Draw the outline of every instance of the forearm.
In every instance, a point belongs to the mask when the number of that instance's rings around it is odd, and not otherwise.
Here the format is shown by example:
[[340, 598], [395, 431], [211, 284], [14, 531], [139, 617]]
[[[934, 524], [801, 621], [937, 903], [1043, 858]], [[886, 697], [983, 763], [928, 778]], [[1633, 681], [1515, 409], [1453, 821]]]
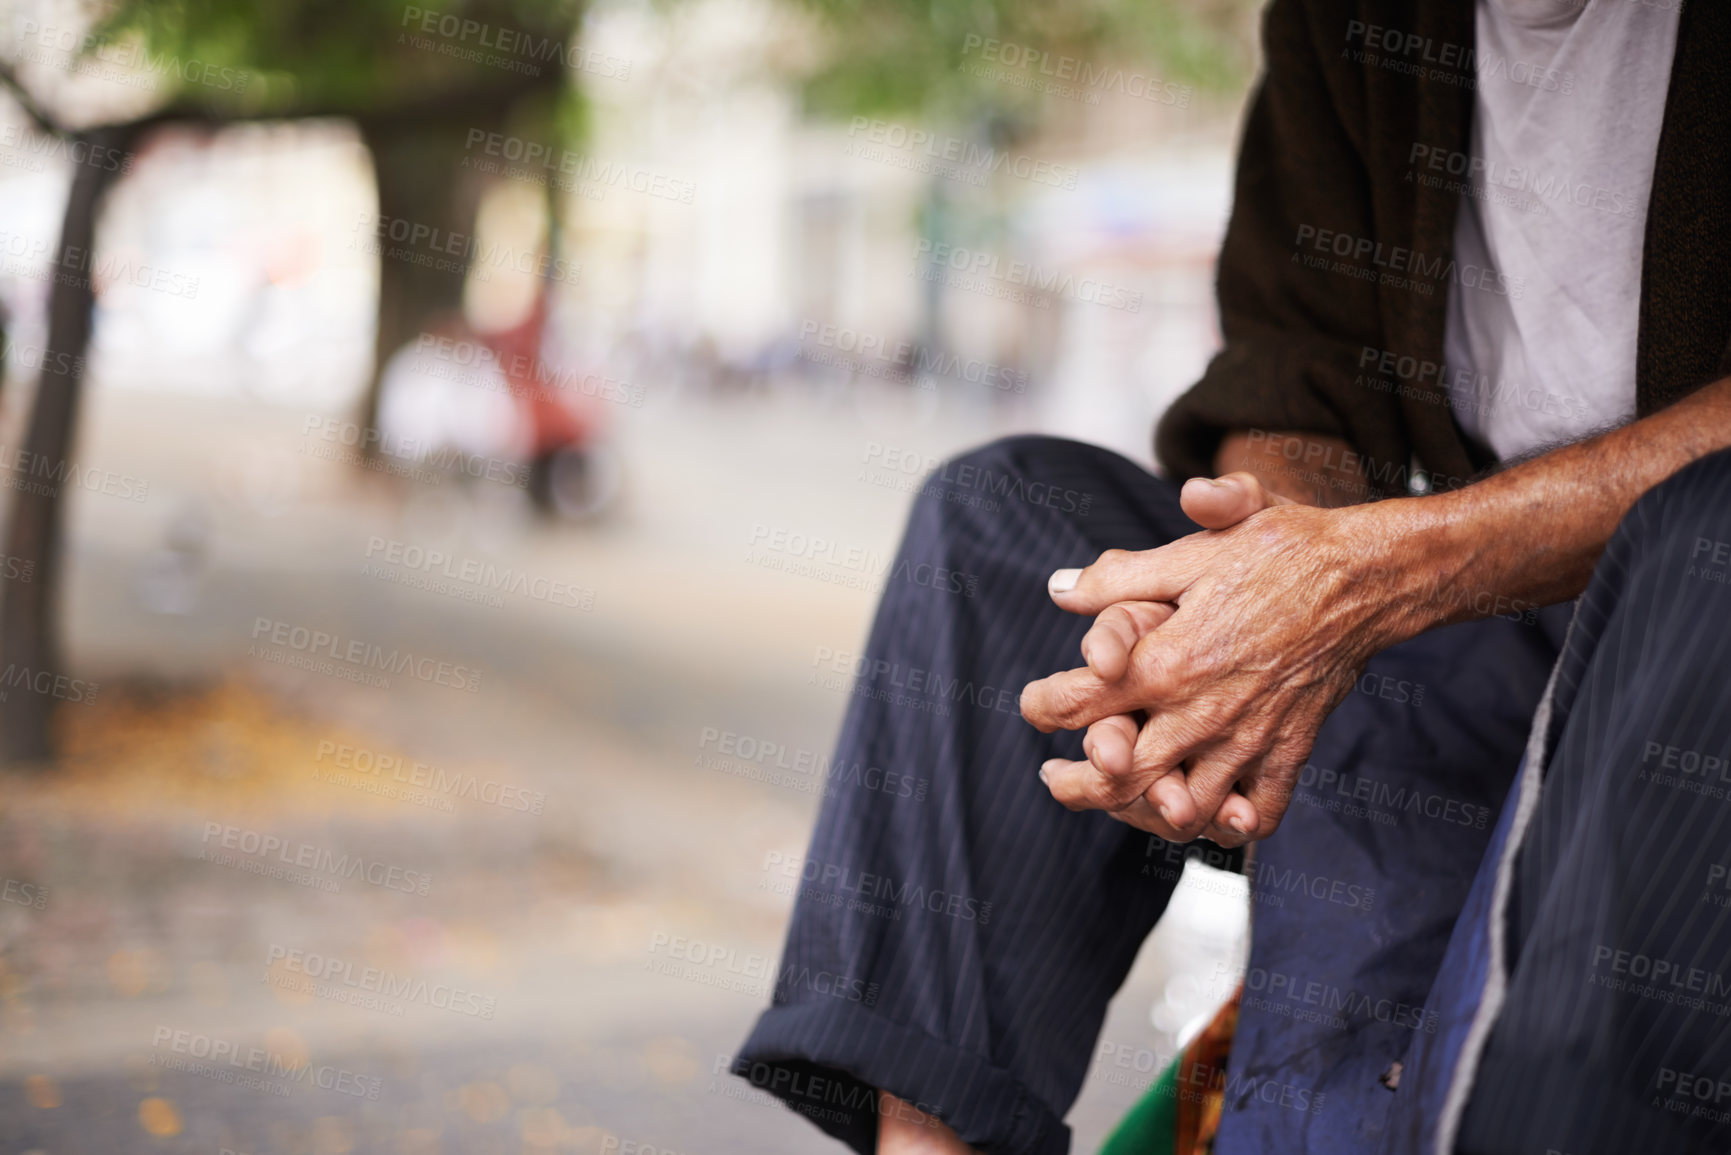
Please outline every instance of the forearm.
[[1376, 566], [1391, 577], [1393, 598], [1383, 624], [1395, 641], [1440, 624], [1566, 600], [1583, 591], [1598, 558], [1622, 517], [1642, 494], [1692, 461], [1731, 444], [1731, 381], [1731, 377], [1702, 389], [1661, 412], [1599, 436], [1546, 453], [1456, 491], [1427, 497], [1395, 499], [1353, 511], [1353, 517], [1365, 520]]

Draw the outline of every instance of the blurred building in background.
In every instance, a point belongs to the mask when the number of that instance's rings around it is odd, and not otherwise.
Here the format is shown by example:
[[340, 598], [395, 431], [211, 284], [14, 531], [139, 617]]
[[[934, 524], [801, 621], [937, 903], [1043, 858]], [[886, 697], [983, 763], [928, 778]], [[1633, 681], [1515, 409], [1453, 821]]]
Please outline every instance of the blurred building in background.
[[[1143, 68], [1102, 67], [1094, 85], [1048, 79], [1052, 64], [976, 60], [1009, 89], [1044, 83], [1059, 90], [1035, 136], [994, 140], [993, 125], [863, 116], [834, 120], [805, 115], [786, 60], [813, 52], [813, 30], [773, 0], [697, 0], [670, 10], [616, 3], [589, 14], [584, 49], [628, 66], [573, 74], [588, 100], [589, 134], [583, 146], [525, 158], [526, 138], [487, 131], [468, 152], [478, 168], [494, 165], [476, 242], [518, 251], [548, 244], [539, 191], [550, 185], [567, 215], [557, 245], [573, 273], [556, 281], [553, 341], [560, 357], [637, 373], [662, 396], [683, 383], [724, 388], [775, 380], [830, 388], [859, 378], [958, 393], [958, 403], [1010, 407], [1029, 425], [1108, 444], [1147, 462], [1151, 421], [1197, 375], [1215, 345], [1211, 270], [1229, 205], [1234, 105]], [[121, 279], [100, 287], [92, 378], [99, 388], [191, 391], [350, 407], [370, 374], [369, 296], [377, 290], [370, 162], [359, 134], [339, 121], [304, 121], [163, 132], [142, 151], [103, 219], [103, 246], [123, 267], [169, 271], [186, 289], [170, 294]], [[14, 107], [5, 123], [14, 163], [0, 168], [0, 202], [11, 225], [0, 290], [15, 336], [9, 375], [29, 381], [28, 350], [47, 336], [42, 288], [68, 175]], [[502, 327], [532, 298], [508, 263], [470, 272], [471, 318]]]
[[[848, 557], [889, 558], [919, 478], [946, 456], [1006, 433], [1041, 430], [1102, 443], [1149, 464], [1152, 423], [1217, 346], [1211, 271], [1229, 205], [1232, 141], [1251, 66], [1248, 2], [1105, 5], [1154, 30], [1119, 42], [1070, 11], [998, 6], [931, 9], [938, 33], [892, 5], [852, 26], [851, 6], [751, 0], [516, 4], [509, 25], [497, 6], [360, 4], [301, 61], [286, 22], [308, 6], [206, 5], [254, 37], [192, 37], [190, 54], [136, 34], [87, 52], [94, 12], [56, 0], [0, 4], [0, 439], [9, 472], [0, 515], [16, 543], [40, 401], [83, 381], [69, 443], [51, 457], [64, 529], [45, 628], [81, 701], [53, 703], [53, 759], [11, 770], [0, 806], [0, 890], [0, 948], [0, 1151], [473, 1152], [805, 1152], [819, 1142], [809, 1125], [720, 1071], [762, 1003], [792, 898], [771, 867], [801, 855], [818, 795], [765, 762], [720, 754], [725, 743], [817, 759], [832, 743], [876, 598], [870, 571], [780, 566], [759, 547], [771, 537], [829, 541]], [[1117, 1002], [1073, 1123], [1080, 1149], [1102, 1136], [1231, 987], [1246, 924], [1244, 882], [1195, 865]], [[477, 993], [487, 1017], [416, 1004], [381, 1013], [302, 991], [284, 978], [309, 952]], [[60, 250], [66, 207], [90, 168], [88, 132], [180, 109], [118, 152], [86, 252]], [[391, 137], [418, 108], [416, 87], [484, 37], [489, 48], [423, 140]], [[67, 270], [89, 274], [93, 331], [76, 359], [51, 336]], [[328, 863], [366, 860], [407, 888], [254, 860], [266, 838]], [[218, 1043], [271, 1056], [252, 1087], [199, 1072], [191, 1047]], [[332, 659], [349, 642], [463, 673], [457, 686]], [[461, 281], [391, 310], [457, 259]], [[482, 98], [512, 83], [528, 94], [503, 112]], [[471, 14], [485, 33], [439, 32], [451, 12]], [[42, 592], [17, 565], [5, 597]], [[1220, 29], [1226, 55], [1199, 50], [1201, 27]], [[359, 1097], [315, 1082], [328, 1068]], [[150, 19], [182, 8], [133, 0]]]

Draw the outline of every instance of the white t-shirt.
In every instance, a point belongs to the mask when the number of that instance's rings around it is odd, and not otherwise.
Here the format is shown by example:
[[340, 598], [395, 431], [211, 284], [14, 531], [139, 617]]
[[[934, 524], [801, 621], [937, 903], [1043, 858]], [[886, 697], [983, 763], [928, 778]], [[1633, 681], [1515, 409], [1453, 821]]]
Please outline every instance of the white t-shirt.
[[1454, 238], [1456, 268], [1491, 271], [1495, 275], [1451, 278], [1445, 345], [1451, 403], [1464, 431], [1504, 460], [1627, 421], [1634, 416], [1636, 342], [1647, 207], [1676, 41], [1679, 3], [1636, 0], [1477, 0], [1476, 106], [1471, 136], [1471, 185], [1462, 195]]

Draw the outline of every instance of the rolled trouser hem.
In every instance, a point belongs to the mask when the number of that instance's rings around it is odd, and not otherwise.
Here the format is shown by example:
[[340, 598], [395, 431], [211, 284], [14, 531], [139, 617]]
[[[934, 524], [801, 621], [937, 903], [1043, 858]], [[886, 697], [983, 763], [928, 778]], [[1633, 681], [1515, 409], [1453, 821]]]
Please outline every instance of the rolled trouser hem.
[[1013, 1075], [960, 1048], [852, 1003], [783, 1005], [766, 1010], [733, 1064], [732, 1071], [863, 1155], [874, 1155], [878, 1122], [876, 1090], [882, 1089], [947, 1123], [963, 1141], [988, 1155], [1065, 1155], [1069, 1148], [1069, 1127]]

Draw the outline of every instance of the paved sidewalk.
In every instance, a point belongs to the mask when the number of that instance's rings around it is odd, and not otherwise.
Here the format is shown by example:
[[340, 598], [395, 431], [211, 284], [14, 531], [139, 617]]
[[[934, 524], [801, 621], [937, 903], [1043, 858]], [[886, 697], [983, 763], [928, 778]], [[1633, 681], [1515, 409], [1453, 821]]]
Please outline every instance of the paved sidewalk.
[[[857, 648], [873, 605], [869, 589], [764, 568], [749, 551], [766, 532], [821, 535], [870, 554], [892, 552], [907, 494], [883, 447], [936, 456], [1001, 431], [979, 412], [925, 419], [915, 404], [842, 412], [785, 401], [650, 407], [617, 429], [629, 469], [626, 501], [609, 523], [582, 529], [539, 527], [514, 505], [453, 488], [383, 482], [305, 453], [304, 414], [195, 400], [96, 394], [81, 454], [151, 483], [143, 503], [82, 494], [75, 506], [66, 615], [74, 672], [101, 685], [94, 705], [65, 708], [66, 767], [0, 792], [0, 875], [15, 882], [0, 905], [0, 1152], [620, 1152], [628, 1142], [679, 1155], [813, 1152], [824, 1145], [809, 1125], [717, 1073], [759, 1009], [789, 907], [765, 862], [802, 852], [814, 802], [800, 780], [735, 760], [717, 771], [701, 758], [727, 732], [788, 750], [826, 752], [846, 698], [811, 676], [822, 656]], [[1090, 1151], [1171, 1049], [1171, 1032], [1206, 1008], [1209, 984], [1242, 926], [1242, 904], [1195, 889], [1145, 951], [1108, 1024], [1101, 1058], [1071, 1121]], [[349, 660], [372, 649], [415, 655], [406, 665]]]

